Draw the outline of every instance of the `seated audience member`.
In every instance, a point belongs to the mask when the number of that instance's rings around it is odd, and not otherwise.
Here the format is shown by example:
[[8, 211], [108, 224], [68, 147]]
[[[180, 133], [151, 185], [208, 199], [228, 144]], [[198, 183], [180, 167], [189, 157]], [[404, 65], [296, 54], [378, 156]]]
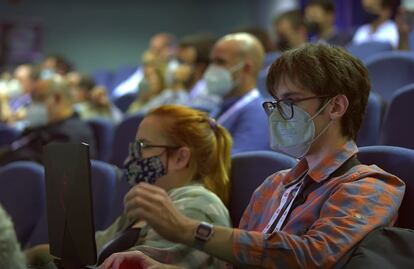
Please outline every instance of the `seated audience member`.
[[114, 123], [119, 123], [122, 119], [123, 116], [121, 111], [110, 101], [105, 88], [100, 86], [96, 86], [94, 80], [89, 76], [80, 74], [75, 72], [72, 72], [67, 75], [68, 82], [71, 88], [71, 92], [74, 103], [74, 107], [76, 111], [82, 119], [89, 119], [99, 117], [108, 119]]
[[2, 114], [2, 121], [13, 125], [16, 121], [23, 120], [27, 115], [26, 110], [32, 103], [32, 94], [40, 78], [40, 74], [38, 69], [28, 64], [20, 65], [14, 70], [13, 77], [6, 75], [2, 81], [0, 88], [0, 100], [3, 113]]
[[[162, 189], [167, 193], [175, 207], [188, 217], [222, 226], [231, 227], [229, 214], [225, 205], [229, 201], [230, 181], [229, 176], [231, 160], [231, 138], [227, 131], [204, 113], [183, 106], [167, 105], [150, 112], [141, 123], [138, 129], [135, 141], [131, 143], [130, 154], [125, 163], [125, 180], [134, 185], [140, 182], [146, 182]], [[139, 250], [156, 260], [190, 268], [225, 268], [225, 263], [204, 253], [181, 244], [174, 243], [164, 239], [155, 232], [154, 228], [139, 219], [130, 221], [124, 213], [108, 229], [95, 233], [98, 251], [105, 244], [130, 227], [141, 228], [140, 234], [131, 250]], [[48, 246], [37, 246], [37, 255], [48, 250]]]
[[[173, 59], [175, 54], [176, 46], [176, 38], [172, 35], [168, 33], [158, 33], [152, 37], [149, 43], [148, 51], [154, 55], [155, 59], [159, 65], [163, 65], [162, 71], [164, 76], [165, 69], [169, 64], [173, 65], [176, 63]], [[115, 87], [112, 94], [114, 97], [118, 97], [124, 95], [128, 93], [136, 93], [139, 89], [139, 84], [144, 76], [144, 71], [140, 65], [132, 75]]]
[[144, 65], [143, 67], [144, 77], [139, 84], [139, 89], [136, 100], [129, 105], [127, 112], [130, 114], [139, 112], [148, 105], [151, 101], [153, 99], [160, 95], [165, 88], [165, 81], [163, 73], [161, 69], [157, 65], [152, 62], [152, 55], [147, 51], [144, 55]]
[[93, 157], [95, 153], [95, 143], [92, 131], [86, 123], [81, 120], [74, 112], [70, 93], [68, 88], [64, 83], [52, 80], [46, 80], [41, 82], [39, 86], [36, 90], [36, 94], [39, 101], [39, 106], [43, 106], [47, 124], [42, 126], [25, 129], [19, 138], [10, 145], [0, 149], [0, 164], [3, 164], [19, 160], [30, 160], [42, 163], [42, 150], [43, 146], [51, 142], [60, 142], [79, 143], [84, 142], [90, 145], [91, 156]]
[[273, 29], [276, 36], [276, 50], [283, 52], [292, 48], [295, 48], [307, 42], [308, 38], [308, 34], [305, 23], [300, 11], [292, 10], [281, 14], [274, 19], [273, 24]]
[[413, 49], [412, 45], [414, 20], [413, 21], [414, 15], [414, 2], [413, 0], [409, 10], [405, 7], [401, 7], [399, 10], [395, 20], [397, 24], [399, 36], [399, 40], [398, 49], [401, 50], [409, 51]]
[[234, 144], [232, 153], [255, 150], [262, 150], [269, 149], [268, 142], [268, 132], [264, 131], [267, 125], [267, 121], [265, 113], [261, 110], [261, 106], [263, 99], [256, 87], [256, 82], [258, 74], [262, 67], [264, 58], [264, 50], [259, 40], [247, 33], [236, 33], [227, 35], [218, 40], [213, 48], [210, 58], [211, 63], [204, 75], [208, 94], [219, 96], [223, 99], [217, 118], [218, 122], [228, 129], [232, 136]]
[[[360, 61], [341, 49], [320, 44], [307, 44], [296, 49], [285, 52], [271, 65], [267, 79], [268, 91], [276, 100], [264, 103], [264, 107], [269, 116], [269, 127], [271, 135], [271, 145], [273, 149], [300, 159], [299, 163], [291, 169], [277, 172], [269, 177], [255, 191], [237, 229], [205, 224], [185, 216], [176, 209], [165, 191], [157, 186], [141, 183], [131, 189], [125, 197], [125, 208], [128, 218], [145, 220], [158, 233], [167, 240], [198, 248], [211, 255], [234, 264], [251, 268], [332, 268], [371, 231], [379, 227], [393, 225], [404, 194], [405, 186], [401, 180], [374, 165], [362, 165], [356, 160], [358, 149], [354, 141], [362, 121], [371, 86], [367, 70]], [[102, 268], [118, 269], [120, 261], [130, 262], [140, 268], [179, 268], [156, 263], [137, 251], [112, 255]]]
[[348, 34], [344, 32], [340, 32], [335, 26], [335, 4], [333, 0], [312, 0], [307, 2], [305, 9], [305, 19], [309, 34], [312, 42], [322, 42], [334, 45], [344, 46], [348, 44], [352, 39], [352, 35]]
[[184, 87], [189, 93], [190, 98], [197, 96], [201, 92], [205, 89], [205, 83], [202, 79], [203, 75], [209, 64], [209, 58], [211, 50], [216, 40], [213, 35], [207, 34], [197, 34], [184, 37], [178, 44], [176, 57], [178, 62], [182, 64], [186, 64], [191, 67], [189, 77], [185, 83]]
[[54, 54], [46, 56], [41, 65], [41, 78], [44, 79], [50, 79], [54, 77], [54, 76], [65, 77], [72, 69], [71, 63], [63, 56], [58, 54]]
[[182, 63], [177, 66], [172, 72], [172, 80], [169, 88], [164, 89], [161, 93], [150, 100], [144, 105], [139, 109], [139, 112], [145, 113], [162, 105], [173, 104], [184, 105], [188, 103], [189, 99], [189, 94], [187, 88], [188, 82], [191, 78], [192, 70], [192, 66], [186, 63]]
[[0, 205], [0, 268], [9, 269], [22, 269], [26, 268], [25, 263], [24, 255], [21, 251], [19, 244], [17, 240], [12, 221]]
[[397, 26], [395, 22], [391, 20], [393, 11], [393, 0], [363, 0], [362, 2], [364, 10], [368, 15], [368, 23], [359, 27], [355, 33], [352, 42], [356, 44], [361, 44], [367, 42], [373, 41], [382, 42], [387, 42], [391, 44], [394, 48], [398, 48], [399, 39]]

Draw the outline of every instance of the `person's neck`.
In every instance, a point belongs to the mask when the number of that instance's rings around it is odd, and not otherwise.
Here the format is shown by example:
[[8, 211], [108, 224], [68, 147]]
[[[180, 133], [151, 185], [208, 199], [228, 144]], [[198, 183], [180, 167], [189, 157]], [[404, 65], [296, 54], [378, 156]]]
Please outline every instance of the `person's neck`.
[[252, 81], [247, 81], [247, 82], [234, 89], [226, 98], [238, 97], [242, 97], [243, 96], [247, 93], [256, 88], [256, 83]]
[[382, 25], [382, 24], [390, 19], [388, 15], [382, 14], [379, 18], [371, 23], [372, 32], [376, 32], [380, 25]]
[[346, 143], [349, 139], [345, 137], [338, 132], [337, 135], [333, 135], [331, 134], [319, 137], [315, 143], [314, 148], [311, 153], [305, 156], [307, 161], [309, 170], [313, 170], [314, 168], [318, 166], [325, 157], [333, 154], [342, 146]]
[[325, 39], [325, 40], [328, 39], [332, 36], [333, 36], [333, 35], [335, 31], [335, 27], [332, 25], [330, 25], [328, 26], [323, 29], [322, 30], [321, 35], [320, 33], [320, 38]]
[[172, 185], [163, 187], [166, 191], [170, 191], [172, 189], [180, 188], [191, 184], [195, 182], [197, 180], [188, 168], [183, 170], [179, 171], [176, 171], [173, 176], [167, 180], [170, 182], [174, 182], [174, 184]]

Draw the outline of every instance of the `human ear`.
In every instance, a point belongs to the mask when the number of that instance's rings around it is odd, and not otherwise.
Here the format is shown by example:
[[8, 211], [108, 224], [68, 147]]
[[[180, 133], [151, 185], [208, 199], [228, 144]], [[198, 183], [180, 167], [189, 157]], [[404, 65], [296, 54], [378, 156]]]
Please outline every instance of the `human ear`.
[[175, 166], [177, 170], [182, 169], [188, 166], [189, 165], [191, 156], [191, 152], [189, 148], [187, 147], [182, 147], [178, 149], [175, 155], [174, 162], [175, 162]]
[[344, 95], [339, 95], [334, 97], [333, 97], [330, 102], [331, 102], [329, 111], [330, 117], [332, 120], [340, 118], [345, 114], [349, 106], [349, 102], [348, 98]]

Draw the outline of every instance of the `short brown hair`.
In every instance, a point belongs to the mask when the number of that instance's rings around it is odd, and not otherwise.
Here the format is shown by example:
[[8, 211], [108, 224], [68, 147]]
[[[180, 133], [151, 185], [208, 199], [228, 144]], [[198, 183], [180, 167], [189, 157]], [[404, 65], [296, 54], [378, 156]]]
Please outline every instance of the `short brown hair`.
[[283, 13], [276, 17], [273, 21], [274, 24], [277, 24], [284, 20], [287, 20], [292, 25], [294, 29], [297, 29], [301, 27], [305, 27], [305, 22], [301, 13], [299, 10], [292, 10]]
[[355, 139], [362, 122], [371, 86], [368, 71], [361, 61], [341, 48], [322, 44], [306, 44], [298, 48], [287, 51], [280, 56], [271, 66], [269, 70], [266, 83], [268, 91], [272, 96], [276, 96], [275, 92], [281, 80], [287, 78], [296, 86], [302, 89], [307, 89], [316, 95], [327, 95], [332, 96], [341, 95], [345, 95], [349, 102], [349, 106], [341, 121], [342, 134], [348, 138]]
[[331, 13], [334, 13], [335, 11], [335, 5], [333, 1], [334, 0], [310, 0], [307, 4], [306, 6], [317, 6], [321, 7], [324, 11]]

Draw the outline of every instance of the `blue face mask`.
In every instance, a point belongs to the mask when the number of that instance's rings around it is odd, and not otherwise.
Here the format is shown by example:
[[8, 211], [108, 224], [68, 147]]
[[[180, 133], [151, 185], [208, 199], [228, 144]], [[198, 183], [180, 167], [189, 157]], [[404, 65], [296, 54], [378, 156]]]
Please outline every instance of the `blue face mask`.
[[164, 166], [159, 155], [147, 158], [141, 158], [131, 157], [124, 165], [124, 179], [127, 180], [130, 185], [135, 185], [141, 182], [145, 182], [150, 184], [154, 184], [157, 179], [167, 174], [167, 171]]

